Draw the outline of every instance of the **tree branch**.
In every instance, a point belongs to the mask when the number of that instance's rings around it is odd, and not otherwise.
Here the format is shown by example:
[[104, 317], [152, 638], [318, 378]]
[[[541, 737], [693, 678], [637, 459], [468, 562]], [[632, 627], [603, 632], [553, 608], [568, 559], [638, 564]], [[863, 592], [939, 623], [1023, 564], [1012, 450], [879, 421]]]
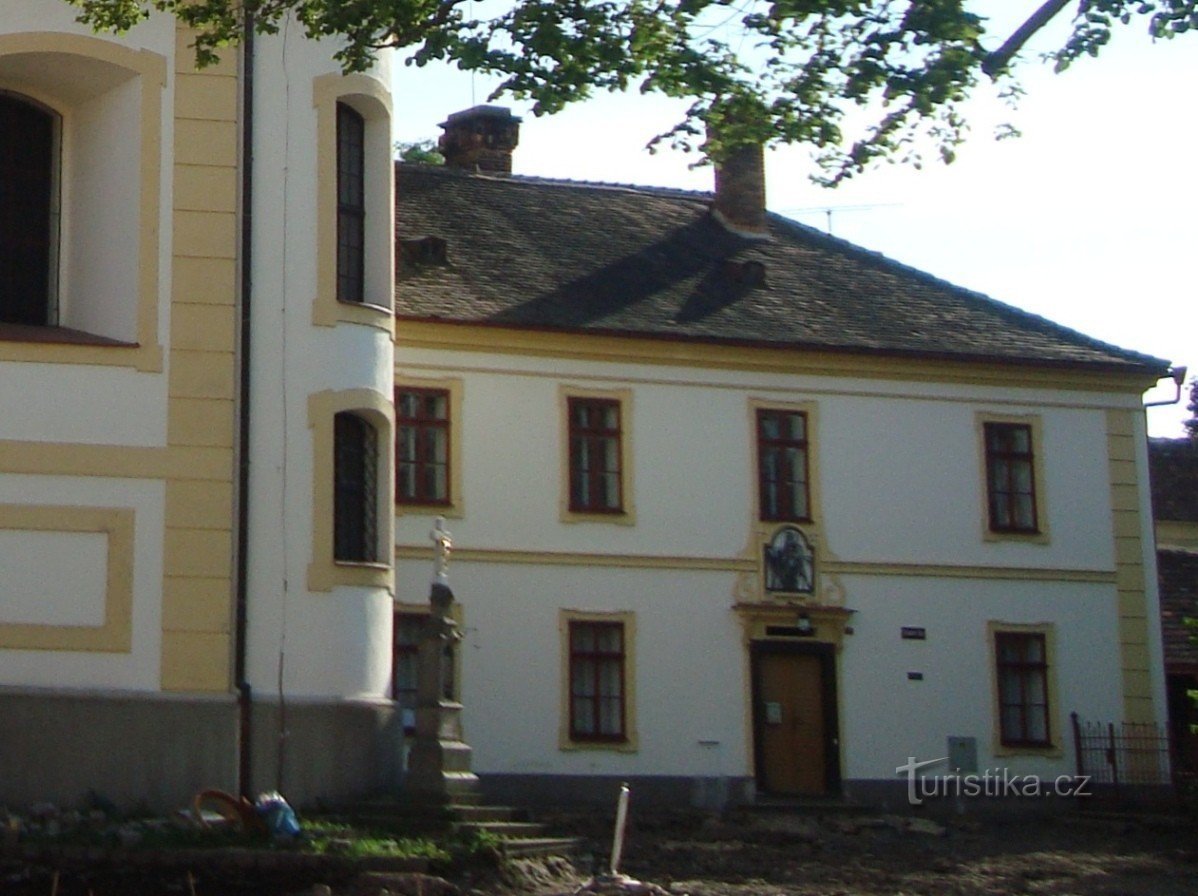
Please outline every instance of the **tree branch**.
[[998, 49], [988, 54], [982, 64], [983, 72], [993, 78], [1007, 67], [1013, 58], [1023, 47], [1031, 37], [1044, 27], [1066, 7], [1072, 0], [1046, 0]]

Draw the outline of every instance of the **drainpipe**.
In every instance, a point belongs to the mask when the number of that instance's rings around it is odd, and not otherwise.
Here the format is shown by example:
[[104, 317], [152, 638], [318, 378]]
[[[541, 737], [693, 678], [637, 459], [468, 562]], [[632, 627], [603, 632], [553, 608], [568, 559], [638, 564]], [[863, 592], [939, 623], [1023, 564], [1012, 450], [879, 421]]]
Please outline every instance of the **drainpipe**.
[[234, 645], [234, 679], [238, 694], [238, 758], [237, 787], [240, 795], [252, 799], [252, 691], [246, 676], [248, 601], [248, 559], [249, 529], [248, 500], [250, 465], [250, 419], [252, 256], [253, 157], [254, 65], [254, 22], [252, 12], [246, 10], [244, 20], [243, 47], [242, 148], [241, 211], [239, 420], [235, 594]]
[[1176, 394], [1174, 398], [1160, 401], [1148, 402], [1142, 406], [1146, 408], [1178, 404], [1181, 400], [1182, 390], [1185, 380], [1187, 372], [1187, 366], [1178, 366], [1170, 368], [1166, 377], [1161, 377], [1157, 380], [1168, 378], [1172, 379], [1176, 387]]

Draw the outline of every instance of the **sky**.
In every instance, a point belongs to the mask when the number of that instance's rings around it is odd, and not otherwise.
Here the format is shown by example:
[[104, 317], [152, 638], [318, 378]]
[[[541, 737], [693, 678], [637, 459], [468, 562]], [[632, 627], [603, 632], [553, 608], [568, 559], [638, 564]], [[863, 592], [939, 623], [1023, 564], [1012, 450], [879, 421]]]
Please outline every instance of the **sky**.
[[[833, 190], [817, 187], [807, 177], [815, 169], [803, 147], [787, 147], [766, 153], [768, 208], [885, 255], [1114, 344], [1198, 370], [1198, 230], [1198, 176], [1193, 167], [1198, 138], [1198, 34], [1153, 43], [1135, 21], [1119, 32], [1098, 59], [1083, 59], [1061, 75], [1036, 59], [1061, 33], [1045, 33], [1026, 52], [1019, 79], [1027, 94], [1014, 112], [983, 96], [966, 108], [974, 133], [950, 166], [931, 160], [922, 170], [890, 164], [867, 172]], [[713, 185], [710, 167], [691, 168], [697, 157], [666, 149], [651, 156], [644, 145], [681, 118], [680, 106], [651, 96], [602, 94], [550, 117], [533, 118], [525, 104], [499, 99], [524, 119], [513, 165], [517, 174], [707, 190]], [[485, 101], [496, 83], [445, 67], [404, 67], [397, 58], [393, 69], [395, 140], [436, 139], [446, 115]], [[1187, 389], [1180, 404], [1148, 410], [1150, 436], [1182, 436]], [[1039, 5], [1037, 1], [989, 4], [1012, 18]], [[1019, 139], [994, 141], [993, 128], [1007, 120], [1023, 132]], [[1166, 380], [1145, 400], [1170, 400], [1176, 389]], [[996, 34], [1017, 23], [994, 20]]]

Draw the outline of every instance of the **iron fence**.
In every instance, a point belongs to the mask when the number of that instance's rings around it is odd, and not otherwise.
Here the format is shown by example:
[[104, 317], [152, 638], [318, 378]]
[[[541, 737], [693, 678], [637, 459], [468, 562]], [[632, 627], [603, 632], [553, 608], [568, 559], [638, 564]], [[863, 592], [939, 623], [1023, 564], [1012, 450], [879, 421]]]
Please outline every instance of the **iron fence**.
[[1074, 740], [1077, 775], [1087, 775], [1093, 783], [1110, 785], [1117, 791], [1122, 786], [1142, 786], [1171, 785], [1174, 765], [1171, 761], [1170, 738], [1166, 728], [1152, 723], [1123, 723], [1084, 721], [1074, 711], [1071, 715]]

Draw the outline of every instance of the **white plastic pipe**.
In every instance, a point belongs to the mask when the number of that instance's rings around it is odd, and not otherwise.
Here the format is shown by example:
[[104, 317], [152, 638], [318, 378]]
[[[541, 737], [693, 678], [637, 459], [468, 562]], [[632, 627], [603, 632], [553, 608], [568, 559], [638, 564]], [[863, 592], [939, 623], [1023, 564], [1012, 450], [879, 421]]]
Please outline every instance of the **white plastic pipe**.
[[610, 866], [610, 873], [614, 877], [619, 875], [618, 869], [623, 847], [629, 799], [629, 786], [622, 783], [618, 800], [616, 819]]

